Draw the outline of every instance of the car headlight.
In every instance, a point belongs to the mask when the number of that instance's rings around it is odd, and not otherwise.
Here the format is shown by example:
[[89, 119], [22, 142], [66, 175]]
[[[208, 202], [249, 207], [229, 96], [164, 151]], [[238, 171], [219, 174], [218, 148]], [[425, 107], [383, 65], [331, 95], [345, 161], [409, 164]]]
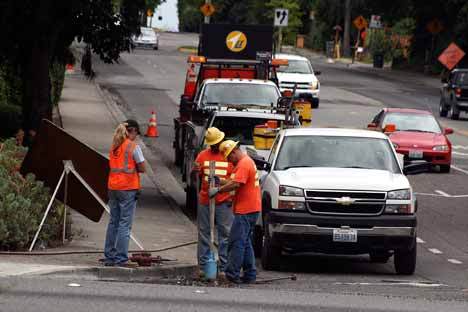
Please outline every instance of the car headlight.
[[289, 196], [302, 197], [304, 196], [304, 192], [303, 189], [294, 187], [286, 186], [280, 186], [279, 189], [279, 195], [282, 196]]
[[278, 209], [291, 210], [306, 210], [305, 202], [293, 201], [289, 201], [279, 200], [278, 203]]
[[390, 204], [385, 206], [385, 213], [388, 214], [410, 214], [414, 213], [411, 211], [411, 204]]
[[448, 151], [449, 149], [448, 145], [438, 145], [436, 146], [435, 146], [431, 149], [434, 151]]
[[388, 192], [387, 195], [387, 199], [394, 200], [410, 200], [411, 198], [411, 193], [410, 189], [404, 189], [400, 190], [397, 190]]

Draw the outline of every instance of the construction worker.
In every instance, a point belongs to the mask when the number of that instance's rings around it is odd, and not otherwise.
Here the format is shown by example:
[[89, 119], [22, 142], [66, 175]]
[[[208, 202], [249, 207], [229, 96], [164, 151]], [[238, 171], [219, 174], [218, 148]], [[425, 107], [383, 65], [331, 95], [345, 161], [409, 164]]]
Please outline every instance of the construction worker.
[[[214, 187], [209, 190], [209, 197], [216, 196], [220, 193], [235, 191], [233, 203], [234, 220], [231, 229], [229, 239], [228, 262], [226, 273], [226, 278], [233, 283], [253, 283], [256, 279], [256, 272], [255, 259], [252, 241], [253, 231], [261, 210], [261, 196], [260, 191], [259, 178], [254, 161], [238, 147], [239, 142], [235, 142], [231, 140], [226, 140], [220, 146], [220, 150], [226, 159], [234, 164], [234, 168], [232, 178], [220, 187]], [[242, 279], [239, 275], [242, 268], [243, 274]]]
[[110, 218], [107, 230], [104, 253], [105, 257], [104, 264], [107, 266], [129, 266], [128, 261], [128, 248], [130, 235], [137, 198], [140, 188], [140, 179], [139, 174], [145, 172], [145, 161], [141, 149], [134, 141], [140, 133], [139, 126], [137, 122], [133, 120], [128, 120], [120, 125], [115, 129], [113, 141], [109, 156], [110, 171], [108, 181], [109, 196]]
[[[202, 270], [206, 263], [215, 256], [210, 251], [210, 221], [208, 189], [209, 189], [209, 171], [210, 161], [215, 161], [215, 175], [222, 181], [229, 177], [232, 173], [233, 165], [226, 160], [219, 150], [219, 146], [224, 138], [225, 133], [214, 127], [207, 129], [205, 136], [205, 144], [208, 148], [199, 153], [195, 161], [194, 168], [198, 173], [201, 180], [201, 188], [199, 194], [199, 199], [197, 215], [198, 225], [199, 230], [198, 235], [198, 262], [199, 266]], [[227, 264], [228, 239], [231, 225], [233, 220], [232, 205], [232, 198], [231, 194], [219, 194], [215, 199], [215, 222], [217, 231], [218, 243], [219, 271], [218, 278], [223, 279]]]

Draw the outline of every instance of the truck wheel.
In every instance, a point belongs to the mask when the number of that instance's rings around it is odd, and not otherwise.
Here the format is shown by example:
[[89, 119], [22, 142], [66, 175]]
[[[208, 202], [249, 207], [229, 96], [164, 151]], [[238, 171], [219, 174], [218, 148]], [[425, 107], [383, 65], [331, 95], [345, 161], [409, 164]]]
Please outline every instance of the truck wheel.
[[252, 244], [253, 242], [254, 253], [256, 258], [260, 258], [262, 253], [262, 246], [263, 238], [263, 234], [261, 226], [257, 226], [259, 225], [255, 226], [253, 234], [253, 239]]
[[188, 187], [186, 191], [186, 210], [192, 214], [193, 212], [196, 216], [198, 205], [198, 195], [193, 187]]
[[440, 172], [443, 173], [450, 173], [451, 167], [451, 165], [449, 164], [447, 165], [440, 165]]
[[450, 107], [449, 114], [451, 119], [454, 120], [458, 120], [460, 112], [459, 111], [456, 103], [452, 103]]
[[442, 98], [440, 99], [439, 108], [439, 113], [440, 117], [447, 117], [448, 111]]
[[373, 263], [387, 263], [391, 255], [388, 251], [372, 251], [374, 252], [370, 252], [370, 261]]
[[312, 108], [319, 108], [319, 100], [318, 97], [316, 101], [313, 101]]
[[417, 249], [416, 239], [414, 239], [413, 247], [410, 249], [405, 249], [395, 250], [394, 258], [394, 262], [396, 273], [400, 275], [412, 275], [414, 272], [416, 267]]
[[261, 263], [264, 270], [277, 270], [280, 268], [281, 260], [281, 246], [274, 243], [268, 232], [268, 225], [266, 222], [264, 225], [263, 244], [261, 256]]

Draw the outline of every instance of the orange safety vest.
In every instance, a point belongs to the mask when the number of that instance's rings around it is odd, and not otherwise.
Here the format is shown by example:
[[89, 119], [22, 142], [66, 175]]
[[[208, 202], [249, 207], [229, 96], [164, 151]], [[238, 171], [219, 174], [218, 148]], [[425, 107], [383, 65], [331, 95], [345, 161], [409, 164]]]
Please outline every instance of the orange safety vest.
[[112, 149], [109, 154], [109, 158], [110, 170], [108, 182], [108, 189], [113, 190], [136, 190], [140, 189], [140, 182], [139, 175], [136, 169], [136, 163], [133, 157], [133, 153], [136, 147], [135, 143], [128, 139], [126, 139], [116, 151]]

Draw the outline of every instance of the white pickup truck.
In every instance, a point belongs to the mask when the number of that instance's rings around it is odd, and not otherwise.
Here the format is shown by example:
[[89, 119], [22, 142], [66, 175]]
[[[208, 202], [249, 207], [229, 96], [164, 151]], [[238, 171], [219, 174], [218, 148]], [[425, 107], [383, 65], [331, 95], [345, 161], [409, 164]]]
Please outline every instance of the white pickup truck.
[[397, 274], [413, 274], [416, 264], [416, 201], [410, 184], [405, 175], [426, 172], [429, 167], [424, 163], [411, 163], [404, 167], [402, 157], [396, 153], [391, 142], [385, 134], [373, 131], [331, 128], [299, 128], [281, 130], [271, 150], [268, 160], [257, 161], [257, 165], [266, 172], [261, 178], [262, 192], [262, 213], [261, 226], [255, 232], [256, 251], [261, 251], [261, 261], [264, 269], [276, 269], [280, 264], [282, 252], [308, 251], [335, 254], [370, 254], [372, 262], [386, 262], [393, 255]]

